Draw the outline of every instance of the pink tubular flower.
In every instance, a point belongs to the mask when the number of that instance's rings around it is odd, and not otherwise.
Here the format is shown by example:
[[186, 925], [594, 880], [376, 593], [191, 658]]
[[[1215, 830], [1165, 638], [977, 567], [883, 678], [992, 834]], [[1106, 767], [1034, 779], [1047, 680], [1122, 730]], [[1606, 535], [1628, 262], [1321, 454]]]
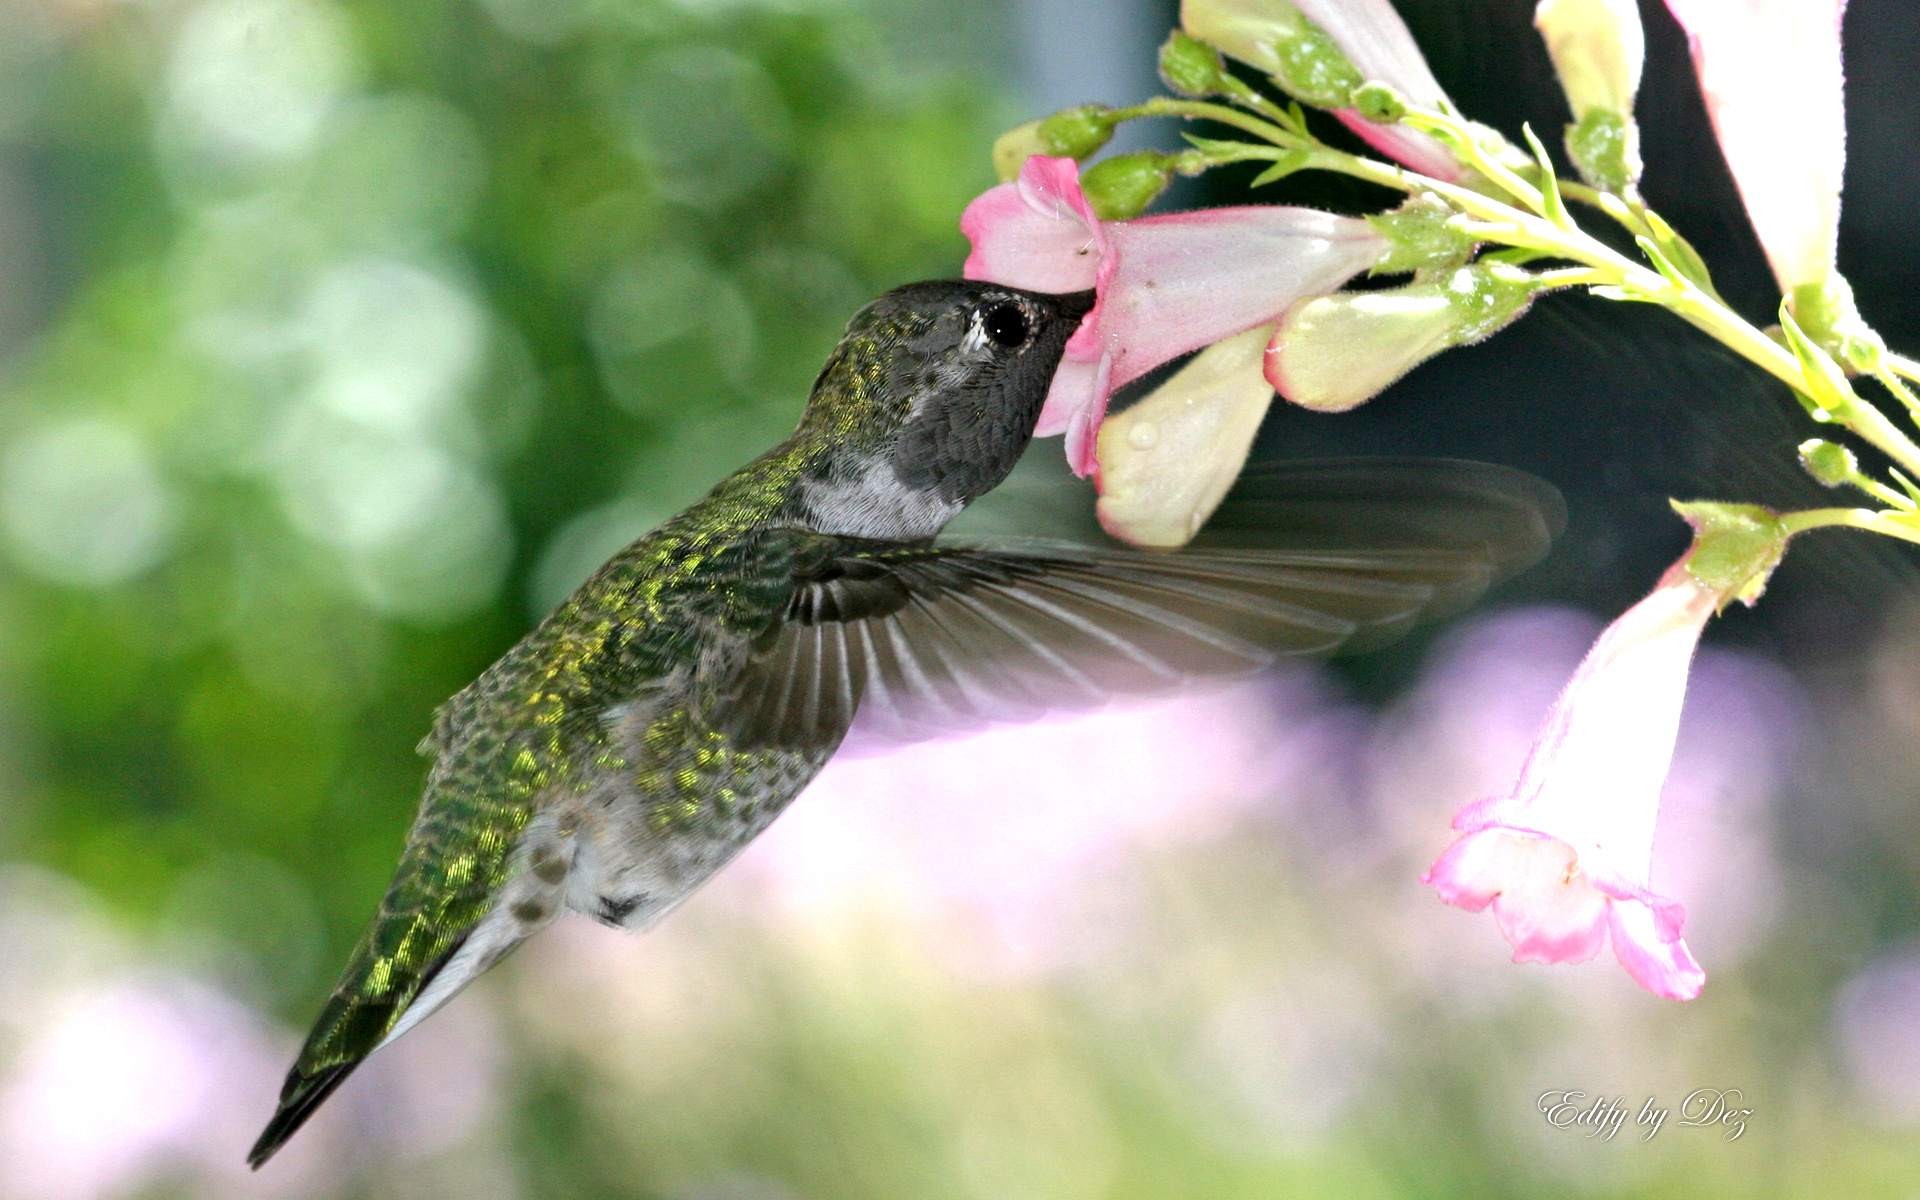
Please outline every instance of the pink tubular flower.
[[[1316, 48], [1297, 39], [1301, 17], [1326, 36], [1364, 82], [1385, 82], [1415, 106], [1431, 110], [1450, 104], [1407, 27], [1388, 0], [1182, 0], [1182, 23], [1189, 35], [1284, 81], [1300, 70], [1310, 76], [1316, 73], [1301, 58], [1314, 56]], [[1329, 95], [1307, 93], [1302, 98], [1330, 109], [1351, 130], [1379, 151], [1427, 176], [1456, 183], [1465, 171], [1446, 147], [1431, 136], [1400, 124], [1376, 124]], [[1317, 64], [1323, 72], [1330, 64]]]
[[1518, 962], [1582, 962], [1597, 955], [1610, 930], [1615, 957], [1639, 984], [1663, 998], [1692, 999], [1706, 978], [1682, 938], [1683, 907], [1649, 889], [1649, 874], [1660, 795], [1673, 751], [1692, 656], [1702, 629], [1719, 602], [1718, 592], [1696, 579], [1683, 561], [1667, 571], [1656, 589], [1604, 630], [1549, 713], [1512, 793], [1471, 804], [1457, 813], [1452, 826], [1462, 834], [1421, 879], [1436, 886], [1443, 901], [1475, 912], [1490, 907]]
[[1225, 208], [1115, 222], [1098, 221], [1081, 190], [1074, 160], [1037, 156], [1027, 159], [1016, 181], [990, 189], [970, 203], [960, 226], [973, 248], [964, 268], [965, 277], [1051, 293], [1097, 289], [1097, 303], [1070, 340], [1039, 420], [1036, 436], [1067, 433], [1067, 456], [1075, 471], [1084, 476], [1094, 469], [1097, 433], [1111, 391], [1184, 354], [1273, 320], [1299, 298], [1330, 293], [1380, 259], [1389, 243], [1365, 221], [1300, 208], [1272, 206]]
[[1687, 33], [1702, 93], [1724, 155], [1780, 288], [1789, 295], [1800, 285], [1825, 283], [1833, 271], [1845, 153], [1845, 134], [1841, 29], [1845, 0], [1668, 0], [1668, 6]]
[[[1334, 41], [1368, 81], [1388, 83], [1412, 105], [1429, 110], [1453, 107], [1401, 17], [1388, 0], [1292, 0], [1296, 8]], [[1423, 174], [1445, 182], [1456, 182], [1466, 173], [1448, 148], [1430, 135], [1399, 124], [1376, 124], [1350, 108], [1335, 113], [1347, 128], [1383, 154]]]

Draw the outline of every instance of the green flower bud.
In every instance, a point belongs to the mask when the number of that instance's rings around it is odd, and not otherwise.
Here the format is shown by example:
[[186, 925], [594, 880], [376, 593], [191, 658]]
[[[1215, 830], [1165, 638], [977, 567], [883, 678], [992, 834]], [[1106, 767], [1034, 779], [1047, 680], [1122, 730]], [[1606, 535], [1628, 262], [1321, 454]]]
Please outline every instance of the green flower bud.
[[1858, 463], [1852, 452], [1844, 446], [1820, 439], [1810, 439], [1798, 447], [1801, 463], [1811, 476], [1829, 488], [1843, 486], [1858, 477]]
[[1405, 99], [1396, 89], [1380, 81], [1370, 81], [1351, 93], [1352, 106], [1367, 120], [1376, 124], [1395, 124], [1405, 117], [1407, 106]]
[[1176, 161], [1173, 156], [1153, 151], [1143, 151], [1106, 159], [1086, 169], [1080, 177], [1081, 187], [1096, 215], [1102, 220], [1128, 220], [1138, 216], [1163, 192], [1175, 173]]
[[1162, 46], [1159, 55], [1159, 70], [1162, 79], [1173, 92], [1186, 97], [1203, 98], [1226, 90], [1230, 77], [1220, 52], [1176, 28]]
[[1066, 109], [1045, 118], [1025, 123], [1002, 134], [994, 143], [991, 157], [1000, 182], [1009, 182], [1016, 178], [1026, 159], [1036, 154], [1084, 159], [1099, 151], [1111, 138], [1116, 122], [1112, 109], [1096, 103]]
[[1320, 411], [1344, 412], [1372, 398], [1414, 367], [1448, 348], [1479, 341], [1523, 315], [1537, 291], [1537, 282], [1522, 270], [1501, 264], [1471, 264], [1400, 288], [1325, 296], [1297, 303], [1285, 313], [1268, 354], [1266, 376], [1289, 402]]
[[1618, 193], [1638, 180], [1641, 170], [1637, 128], [1631, 115], [1644, 61], [1644, 34], [1635, 0], [1539, 0], [1534, 21], [1545, 40], [1576, 122], [1566, 130], [1566, 148], [1585, 181], [1598, 188]]
[[1630, 118], [1643, 69], [1645, 39], [1636, 0], [1539, 0], [1534, 22], [1547, 44], [1557, 74], [1576, 120], [1582, 120], [1595, 109]]
[[1086, 104], [1063, 110], [1039, 122], [1038, 134], [1049, 154], [1083, 160], [1100, 150], [1111, 139], [1117, 120], [1113, 109], [1101, 104]]
[[1098, 435], [1100, 494], [1096, 513], [1103, 527], [1115, 537], [1144, 547], [1175, 548], [1191, 540], [1222, 500], [1240, 472], [1274, 392], [1263, 376], [1263, 361], [1273, 326], [1265, 325], [1225, 339], [1203, 350], [1149, 396], [1104, 421]]
[[993, 144], [991, 155], [997, 178], [1003, 183], [1014, 181], [1028, 157], [1049, 153], [1038, 132], [1041, 122], [1035, 119], [1002, 133]]

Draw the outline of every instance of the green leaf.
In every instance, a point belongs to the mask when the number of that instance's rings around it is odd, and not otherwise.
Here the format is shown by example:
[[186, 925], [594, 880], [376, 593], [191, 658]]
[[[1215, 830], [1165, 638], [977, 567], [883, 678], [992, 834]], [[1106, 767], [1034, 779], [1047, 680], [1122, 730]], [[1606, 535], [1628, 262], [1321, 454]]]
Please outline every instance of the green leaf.
[[1287, 151], [1280, 157], [1274, 160], [1273, 164], [1254, 179], [1249, 186], [1256, 188], [1265, 186], [1283, 179], [1306, 166], [1310, 156], [1304, 150]]
[[1809, 339], [1796, 322], [1787, 302], [1783, 299], [1779, 311], [1781, 327], [1801, 367], [1806, 395], [1829, 417], [1844, 412], [1858, 401], [1844, 373], [1837, 363]]
[[1546, 150], [1532, 130], [1530, 124], [1523, 124], [1523, 135], [1540, 169], [1543, 205], [1547, 219], [1560, 229], [1571, 229], [1573, 225], [1559, 190], [1556, 173]]

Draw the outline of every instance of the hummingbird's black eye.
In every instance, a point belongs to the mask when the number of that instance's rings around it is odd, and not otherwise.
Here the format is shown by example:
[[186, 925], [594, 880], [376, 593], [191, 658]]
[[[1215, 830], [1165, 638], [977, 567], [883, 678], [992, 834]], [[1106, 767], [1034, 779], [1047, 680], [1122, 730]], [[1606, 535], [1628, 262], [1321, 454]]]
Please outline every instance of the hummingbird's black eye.
[[1002, 347], [1015, 348], [1023, 344], [1029, 336], [1029, 323], [1026, 315], [1018, 305], [1011, 303], [1003, 303], [989, 310], [984, 316], [984, 329], [990, 339]]

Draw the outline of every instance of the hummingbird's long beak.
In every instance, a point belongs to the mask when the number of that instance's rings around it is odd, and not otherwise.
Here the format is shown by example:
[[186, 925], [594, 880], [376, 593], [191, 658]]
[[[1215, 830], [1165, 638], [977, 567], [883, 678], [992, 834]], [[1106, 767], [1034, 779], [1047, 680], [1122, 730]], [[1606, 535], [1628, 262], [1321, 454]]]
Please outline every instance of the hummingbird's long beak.
[[1076, 321], [1091, 311], [1095, 305], [1097, 293], [1093, 288], [1079, 292], [1062, 294], [1053, 294], [1051, 297], [1063, 318]]

